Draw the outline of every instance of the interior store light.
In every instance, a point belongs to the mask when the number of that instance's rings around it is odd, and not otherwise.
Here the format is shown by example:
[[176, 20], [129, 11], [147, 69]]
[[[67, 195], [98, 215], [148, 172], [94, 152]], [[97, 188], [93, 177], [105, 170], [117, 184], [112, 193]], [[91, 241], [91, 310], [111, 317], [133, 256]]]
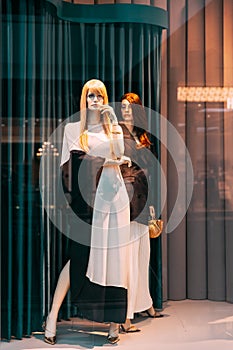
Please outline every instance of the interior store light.
[[227, 100], [227, 109], [232, 109], [233, 111], [233, 97], [228, 97]]
[[177, 90], [177, 99], [178, 101], [187, 102], [226, 102], [227, 104], [227, 108], [232, 110], [233, 106], [233, 87], [178, 87]]
[[56, 147], [54, 147], [54, 145], [49, 142], [44, 142], [42, 146], [38, 148], [38, 150], [36, 154], [37, 157], [41, 157], [43, 155], [48, 155], [59, 156], [59, 153]]

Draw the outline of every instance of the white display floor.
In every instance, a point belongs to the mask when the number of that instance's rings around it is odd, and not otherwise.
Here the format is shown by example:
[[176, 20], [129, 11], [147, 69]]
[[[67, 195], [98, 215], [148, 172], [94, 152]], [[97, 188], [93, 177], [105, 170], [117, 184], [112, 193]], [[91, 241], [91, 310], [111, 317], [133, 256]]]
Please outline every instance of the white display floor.
[[106, 340], [108, 329], [107, 325], [92, 322], [75, 318], [70, 321], [66, 321], [58, 322], [57, 331], [57, 344], [53, 346], [46, 344], [43, 340], [43, 334], [35, 334], [30, 338], [1, 343], [1, 350], [42, 349], [48, 349], [55, 350], [64, 348], [67, 349], [100, 349], [102, 350], [113, 347], [122, 350], [210, 350], [233, 350], [233, 304], [223, 302], [183, 300], [185, 301], [169, 301], [164, 304], [163, 318], [152, 319], [139, 317], [134, 320], [134, 324], [141, 329], [140, 333], [120, 334], [120, 341], [114, 345], [108, 344]]

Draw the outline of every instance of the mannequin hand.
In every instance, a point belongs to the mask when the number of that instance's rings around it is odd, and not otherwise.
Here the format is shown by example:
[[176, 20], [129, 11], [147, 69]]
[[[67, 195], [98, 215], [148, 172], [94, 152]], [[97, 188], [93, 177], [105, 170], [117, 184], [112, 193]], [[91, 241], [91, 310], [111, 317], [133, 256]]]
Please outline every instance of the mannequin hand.
[[127, 164], [129, 168], [130, 167], [132, 166], [132, 162], [130, 157], [124, 156], [122, 156], [121, 159], [123, 160], [123, 164]]
[[120, 159], [124, 154], [124, 142], [123, 133], [122, 129], [119, 124], [112, 124], [111, 132], [112, 136], [112, 147], [113, 155], [115, 155], [116, 156], [111, 158], [115, 158]]
[[117, 125], [118, 123], [118, 121], [115, 113], [112, 107], [108, 105], [102, 105], [100, 108], [100, 112], [103, 116], [104, 112], [105, 114], [106, 112], [109, 117], [113, 125]]
[[114, 138], [119, 137], [117, 136], [122, 135], [123, 138], [123, 132], [121, 126], [118, 124], [112, 124], [112, 130], [111, 130], [113, 137]]
[[123, 164], [128, 164], [128, 167], [131, 167], [132, 163], [130, 158], [125, 156], [123, 156], [119, 159], [106, 159], [104, 165], [102, 166], [106, 166], [119, 165], [119, 166]]

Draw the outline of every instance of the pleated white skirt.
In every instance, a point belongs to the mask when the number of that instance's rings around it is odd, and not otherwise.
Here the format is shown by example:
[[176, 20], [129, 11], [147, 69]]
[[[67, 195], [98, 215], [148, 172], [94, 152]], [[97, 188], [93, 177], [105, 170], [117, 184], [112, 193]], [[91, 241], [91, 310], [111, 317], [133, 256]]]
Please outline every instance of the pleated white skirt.
[[153, 302], [149, 290], [149, 271], [150, 249], [150, 242], [149, 237], [148, 226], [147, 226], [134, 221], [130, 223], [130, 228], [131, 242], [128, 246], [129, 261], [128, 272], [128, 297], [127, 318], [133, 319], [135, 313], [140, 312], [148, 309], [152, 306]]

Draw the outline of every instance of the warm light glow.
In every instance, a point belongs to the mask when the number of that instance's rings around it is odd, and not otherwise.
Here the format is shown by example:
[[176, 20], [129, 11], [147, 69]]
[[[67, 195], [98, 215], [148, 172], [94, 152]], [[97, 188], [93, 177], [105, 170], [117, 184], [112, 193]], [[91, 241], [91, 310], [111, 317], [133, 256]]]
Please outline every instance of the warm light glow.
[[48, 155], [59, 156], [59, 153], [56, 147], [54, 147], [54, 145], [49, 142], [44, 142], [42, 146], [43, 147], [38, 148], [38, 150], [36, 154], [37, 157], [41, 157], [43, 155]]
[[233, 109], [233, 97], [228, 97], [227, 100], [227, 109]]
[[232, 108], [233, 100], [233, 87], [178, 87], [177, 90], [177, 100], [185, 102], [185, 101], [190, 102], [227, 102], [227, 108], [231, 109]]

